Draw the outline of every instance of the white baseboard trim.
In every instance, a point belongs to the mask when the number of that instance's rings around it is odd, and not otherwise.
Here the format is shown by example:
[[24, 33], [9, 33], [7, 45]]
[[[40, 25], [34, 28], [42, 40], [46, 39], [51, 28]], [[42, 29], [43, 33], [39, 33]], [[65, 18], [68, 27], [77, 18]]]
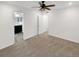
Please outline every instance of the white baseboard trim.
[[8, 47], [14, 44], [16, 42], [12, 42], [8, 44], [7, 44], [4, 46], [0, 47], [0, 50]]
[[[38, 34], [34, 34], [34, 35], [25, 36], [24, 39], [25, 40], [26, 40], [33, 37], [37, 35]], [[45, 32], [46, 32], [45, 30], [44, 32], [40, 32], [39, 35]]]
[[36, 36], [36, 34], [32, 35], [26, 36], [25, 35], [24, 40], [26, 40], [32, 37]]
[[42, 31], [44, 32], [40, 32], [39, 34], [42, 34], [48, 31]]
[[66, 37], [65, 37], [58, 35], [48, 33], [48, 35], [57, 37], [62, 39], [72, 41], [70, 42], [78, 43], [79, 45], [79, 41], [74, 40], [76, 39], [73, 40]]

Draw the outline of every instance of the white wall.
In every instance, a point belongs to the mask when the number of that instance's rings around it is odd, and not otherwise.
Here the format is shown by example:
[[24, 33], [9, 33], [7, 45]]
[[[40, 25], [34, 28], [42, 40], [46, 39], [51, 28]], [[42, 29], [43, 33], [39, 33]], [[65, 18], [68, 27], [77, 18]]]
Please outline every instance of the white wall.
[[[36, 35], [37, 35], [37, 24], [38, 26], [37, 22], [38, 18], [39, 18], [39, 34], [43, 33], [48, 30], [45, 29], [47, 29], [46, 25], [45, 22], [46, 24], [44, 17], [43, 19], [43, 15], [39, 14], [40, 13], [36, 10], [28, 9], [26, 9], [24, 15], [24, 40], [25, 40]], [[27, 11], [26, 12], [26, 10], [27, 10]], [[39, 16], [39, 17], [38, 17], [38, 16]]]
[[[24, 8], [14, 5], [9, 4], [2, 2], [4, 3], [0, 3], [0, 49], [7, 47], [14, 44], [15, 43], [14, 34], [14, 29], [15, 21], [14, 14], [16, 11], [21, 12], [25, 13], [24, 14], [24, 18], [23, 23], [24, 21], [23, 30], [24, 33], [23, 34], [24, 40], [34, 36], [37, 35], [37, 15], [35, 13], [37, 12], [35, 10], [31, 10], [31, 9]], [[42, 33], [46, 31], [46, 25], [44, 25], [43, 18], [41, 15], [39, 21], [40, 19], [40, 33]]]
[[46, 32], [48, 29], [48, 19], [47, 15], [43, 14], [44, 15], [39, 15], [39, 34]]
[[1, 49], [10, 45], [14, 44], [14, 38], [13, 31], [14, 33], [13, 29], [13, 25], [12, 12], [13, 11], [11, 7], [7, 5], [1, 4], [0, 5], [0, 49]]
[[14, 39], [14, 19], [15, 21], [14, 16], [14, 12], [17, 11], [21, 11], [21, 10], [18, 6], [18, 9], [16, 5], [16, 7], [3, 3], [0, 3], [0, 49], [7, 47], [14, 44], [15, 40]]
[[45, 30], [43, 31], [48, 31], [48, 14], [44, 14], [46, 15], [43, 15], [43, 25]]
[[72, 7], [74, 6], [62, 9], [55, 10], [50, 14], [49, 19], [49, 35], [55, 36], [69, 40], [75, 42], [79, 43], [79, 7], [78, 6], [76, 7], [77, 6]]
[[25, 40], [33, 36], [35, 36], [37, 31], [36, 30], [36, 19], [34, 13], [33, 15], [33, 10], [31, 10], [27, 9], [26, 11], [25, 9], [24, 16], [24, 40]]

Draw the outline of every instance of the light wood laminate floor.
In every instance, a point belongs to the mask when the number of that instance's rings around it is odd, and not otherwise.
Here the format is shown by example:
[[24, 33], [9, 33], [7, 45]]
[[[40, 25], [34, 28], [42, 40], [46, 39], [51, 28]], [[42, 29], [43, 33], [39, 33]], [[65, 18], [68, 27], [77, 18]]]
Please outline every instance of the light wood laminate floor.
[[11, 46], [4, 49], [0, 50], [0, 56], [3, 57], [72, 57], [70, 56], [74, 57], [78, 56], [79, 58], [79, 44], [69, 41], [59, 38], [52, 36], [50, 36], [46, 33], [42, 33], [44, 34], [41, 34], [38, 36], [33, 37], [28, 39], [24, 41], [25, 40], [22, 40], [22, 36], [20, 35], [22, 35], [21, 33], [18, 37], [17, 35], [18, 38], [16, 39], [21, 39], [21, 41], [16, 42], [15, 44]]

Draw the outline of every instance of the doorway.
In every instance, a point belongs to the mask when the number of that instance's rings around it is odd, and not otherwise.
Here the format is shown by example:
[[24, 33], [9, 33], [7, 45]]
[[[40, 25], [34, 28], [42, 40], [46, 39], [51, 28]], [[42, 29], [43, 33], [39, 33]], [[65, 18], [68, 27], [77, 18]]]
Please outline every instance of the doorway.
[[24, 14], [20, 12], [15, 12], [14, 14], [15, 18], [14, 25], [14, 32], [15, 42], [19, 42], [23, 41], [23, 23], [24, 17], [23, 16]]
[[36, 29], [37, 27], [37, 35], [47, 32], [45, 33], [48, 33], [48, 15], [46, 14], [40, 14], [42, 15], [37, 15], [37, 23], [36, 21], [37, 25]]

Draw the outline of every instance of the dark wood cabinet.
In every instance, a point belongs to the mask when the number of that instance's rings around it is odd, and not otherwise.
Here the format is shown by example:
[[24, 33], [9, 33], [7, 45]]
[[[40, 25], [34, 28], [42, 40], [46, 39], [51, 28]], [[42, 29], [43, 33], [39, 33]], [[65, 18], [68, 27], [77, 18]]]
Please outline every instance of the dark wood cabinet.
[[15, 34], [18, 33], [22, 32], [22, 25], [16, 25], [14, 29], [15, 30]]

